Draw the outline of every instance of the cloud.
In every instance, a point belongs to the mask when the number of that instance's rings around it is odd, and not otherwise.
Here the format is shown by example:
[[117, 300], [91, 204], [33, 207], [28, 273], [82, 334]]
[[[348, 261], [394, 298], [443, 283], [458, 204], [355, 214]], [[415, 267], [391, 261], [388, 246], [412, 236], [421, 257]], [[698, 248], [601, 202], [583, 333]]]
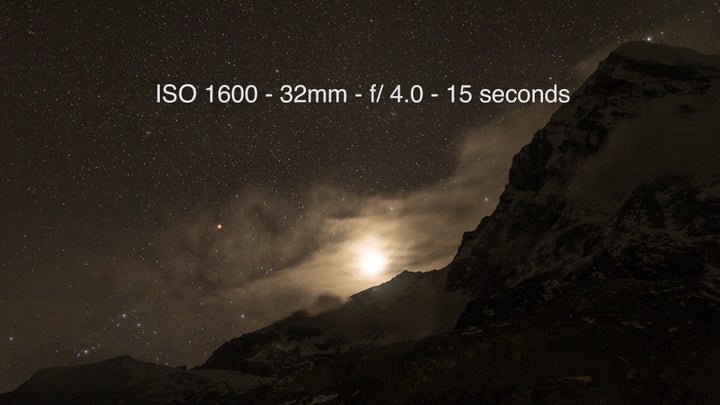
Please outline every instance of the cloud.
[[[445, 266], [455, 253], [463, 232], [474, 228], [482, 217], [491, 213], [505, 184], [512, 157], [547, 120], [555, 106], [537, 105], [518, 110], [513, 110], [487, 125], [468, 130], [461, 136], [462, 144], [454, 174], [426, 188], [398, 197], [356, 195], [328, 187], [316, 187], [300, 198], [303, 202], [300, 207], [281, 194], [255, 188], [243, 190], [236, 201], [229, 202], [223, 211], [228, 213], [221, 230], [216, 229], [214, 220], [209, 214], [196, 216], [194, 221], [182, 224], [168, 234], [161, 247], [162, 255], [168, 261], [167, 282], [180, 291], [180, 296], [204, 296], [209, 302], [244, 301], [275, 315], [289, 313], [302, 307], [317, 308], [317, 296], [345, 297], [385, 281], [405, 269], [425, 271]], [[367, 251], [377, 252], [387, 260], [383, 272], [374, 276], [367, 275], [360, 270], [360, 258]]]

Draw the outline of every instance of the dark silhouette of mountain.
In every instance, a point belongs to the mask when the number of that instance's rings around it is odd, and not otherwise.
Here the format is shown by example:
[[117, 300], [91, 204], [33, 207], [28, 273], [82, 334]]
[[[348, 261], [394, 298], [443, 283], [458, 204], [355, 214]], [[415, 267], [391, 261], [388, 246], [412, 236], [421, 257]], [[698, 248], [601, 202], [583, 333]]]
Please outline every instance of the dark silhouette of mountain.
[[355, 346], [375, 346], [418, 339], [452, 330], [468, 299], [464, 294], [445, 290], [447, 270], [436, 270], [424, 273], [405, 271], [387, 282], [354, 295], [340, 308], [312, 316], [301, 311], [256, 332], [244, 335], [222, 345], [199, 369], [235, 369], [249, 371], [261, 376], [274, 376], [288, 374], [306, 366], [309, 362], [326, 359]]
[[145, 363], [124, 357], [89, 365], [41, 370], [16, 390], [0, 397], [6, 403], [40, 402], [105, 403], [147, 402], [308, 403], [524, 403], [716, 403], [720, 398], [720, 350], [715, 343], [720, 339], [720, 148], [720, 56], [647, 43], [629, 43], [618, 48], [514, 158], [508, 184], [494, 213], [465, 235], [455, 258], [446, 268], [426, 273], [404, 272], [388, 282], [355, 295], [342, 307], [312, 316], [302, 312], [224, 344], [198, 369], [183, 370]]

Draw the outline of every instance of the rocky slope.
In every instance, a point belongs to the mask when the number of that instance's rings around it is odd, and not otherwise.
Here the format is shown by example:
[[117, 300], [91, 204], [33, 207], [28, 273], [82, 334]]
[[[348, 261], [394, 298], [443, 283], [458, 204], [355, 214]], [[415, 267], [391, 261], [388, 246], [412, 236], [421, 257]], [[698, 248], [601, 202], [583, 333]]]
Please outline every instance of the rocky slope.
[[396, 342], [412, 340], [452, 330], [467, 301], [467, 296], [456, 292], [449, 292], [445, 289], [447, 272], [442, 269], [425, 273], [405, 271], [386, 283], [369, 289], [352, 296], [347, 303], [337, 309], [311, 316], [301, 311], [288, 318], [255, 332], [244, 335], [222, 345], [200, 368], [205, 369], [235, 369], [247, 371], [263, 376], [273, 376], [284, 375], [303, 367], [313, 361], [325, 359], [358, 345], [382, 345]]
[[720, 138], [715, 122], [720, 115], [720, 57], [701, 55], [687, 49], [667, 47], [645, 43], [630, 43], [613, 52], [575, 94], [514, 158], [507, 186], [494, 213], [483, 220], [476, 230], [465, 234], [457, 255], [449, 268], [449, 287], [482, 296], [495, 294], [531, 278], [544, 277], [553, 285], [578, 277], [611, 276], [656, 279], [706, 273], [720, 268], [718, 260], [720, 221], [718, 189]]
[[598, 403], [716, 403], [720, 397], [720, 352], [715, 345], [720, 337], [720, 157], [720, 136], [716, 122], [720, 114], [720, 56], [700, 55], [690, 50], [633, 42], [618, 48], [514, 158], [509, 180], [496, 211], [465, 236], [454, 260], [445, 269], [427, 273], [403, 273], [389, 282], [354, 296], [341, 308], [313, 316], [301, 313], [222, 345], [198, 370], [180, 370], [119, 359], [88, 366], [42, 370], [17, 390], [0, 398], [4, 402], [42, 401], [53, 398], [92, 403], [132, 400], [158, 403], [217, 401], [233, 403], [385, 403], [389, 402]]
[[715, 343], [720, 336], [720, 282], [696, 278], [655, 281], [610, 278], [598, 280], [585, 280], [561, 291], [542, 305], [520, 308], [524, 293], [484, 302], [484, 319], [475, 319], [476, 326], [460, 328], [452, 333], [429, 337], [419, 341], [353, 349], [281, 382], [249, 390], [238, 397], [241, 403], [281, 403], [299, 400], [302, 404], [331, 398], [334, 403], [474, 403], [512, 404], [523, 403], [578, 404], [637, 403], [641, 404], [716, 403], [720, 395], [720, 368], [720, 350]]

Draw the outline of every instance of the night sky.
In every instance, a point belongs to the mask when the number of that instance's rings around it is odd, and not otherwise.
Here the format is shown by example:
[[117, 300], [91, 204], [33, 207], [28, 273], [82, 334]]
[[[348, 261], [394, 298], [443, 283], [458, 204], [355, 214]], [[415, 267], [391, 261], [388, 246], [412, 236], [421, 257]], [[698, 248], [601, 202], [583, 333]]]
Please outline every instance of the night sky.
[[720, 52], [720, 3], [716, 1], [525, 1], [466, 2], [326, 2], [278, 1], [252, 5], [246, 2], [101, 2], [91, 7], [80, 1], [4, 2], [0, 7], [0, 123], [2, 167], [0, 178], [0, 391], [8, 391], [41, 367], [91, 362], [122, 354], [165, 364], [199, 364], [224, 341], [263, 326], [304, 307], [314, 312], [340, 304], [349, 295], [387, 280], [404, 269], [425, 270], [442, 267], [452, 258], [463, 231], [473, 229], [493, 208], [505, 182], [511, 158], [558, 105], [453, 104], [444, 96], [417, 104], [351, 98], [344, 104], [285, 104], [261, 97], [256, 104], [167, 104], [154, 102], [157, 83], [248, 84], [277, 93], [282, 84], [365, 92], [371, 84], [421, 84], [426, 92], [442, 92], [450, 85], [470, 84], [475, 88], [576, 88], [608, 52], [625, 41], [642, 40], [692, 47], [704, 52]]

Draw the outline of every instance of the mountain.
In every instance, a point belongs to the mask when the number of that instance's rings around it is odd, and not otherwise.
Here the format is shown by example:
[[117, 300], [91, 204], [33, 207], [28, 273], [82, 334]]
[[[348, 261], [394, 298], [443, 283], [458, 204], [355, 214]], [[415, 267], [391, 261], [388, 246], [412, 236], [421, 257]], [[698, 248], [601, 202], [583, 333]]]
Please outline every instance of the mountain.
[[226, 370], [215, 370], [197, 371], [174, 368], [139, 361], [126, 356], [122, 356], [93, 364], [81, 366], [61, 367], [50, 368], [39, 371], [26, 383], [22, 385], [10, 395], [0, 397], [3, 402], [36, 403], [96, 403], [100, 402], [113, 403], [211, 403], [224, 401], [235, 392], [243, 392], [267, 382], [267, 379], [241, 372]]
[[449, 288], [486, 298], [524, 283], [537, 285], [536, 294], [548, 297], [558, 287], [581, 278], [620, 277], [653, 280], [717, 273], [720, 268], [720, 176], [720, 137], [715, 122], [720, 115], [720, 55], [702, 55], [690, 50], [638, 42], [623, 45], [610, 55], [576, 93], [570, 103], [561, 107], [550, 120], [514, 158], [507, 185], [495, 212], [483, 220], [476, 230], [465, 234], [457, 255], [449, 267]]
[[549, 279], [560, 281], [585, 273], [585, 277], [600, 274], [652, 279], [703, 273], [720, 267], [717, 256], [718, 247], [717, 177], [720, 173], [717, 157], [720, 152], [720, 139], [715, 123], [720, 114], [718, 78], [720, 57], [701, 55], [689, 50], [642, 43], [629, 43], [613, 52], [575, 94], [571, 103], [561, 107], [550, 120], [514, 158], [507, 185], [495, 212], [483, 220], [476, 230], [465, 234], [458, 253], [450, 266], [450, 287], [485, 296], [533, 277], [553, 275]]
[[0, 402], [47, 402], [50, 398], [78, 403], [120, 402], [337, 403], [579, 403], [716, 403], [720, 397], [720, 350], [715, 343], [720, 339], [720, 157], [720, 134], [716, 123], [720, 113], [720, 55], [702, 55], [691, 50], [640, 42], [623, 45], [609, 55], [571, 98], [514, 158], [508, 183], [493, 214], [483, 219], [475, 230], [465, 234], [454, 260], [443, 269], [425, 273], [404, 272], [386, 283], [353, 296], [340, 308], [311, 316], [303, 312], [223, 344], [200, 368], [183, 371], [122, 358], [85, 366], [42, 370], [13, 392], [0, 396]]
[[222, 345], [200, 368], [205, 369], [234, 369], [248, 371], [263, 376], [284, 375], [303, 367], [313, 361], [329, 358], [354, 346], [363, 345], [384, 345], [397, 342], [413, 340], [452, 330], [468, 299], [464, 294], [445, 290], [447, 270], [436, 270], [424, 273], [405, 271], [385, 283], [354, 295], [340, 308], [309, 317], [303, 310], [258, 331], [244, 335]]

